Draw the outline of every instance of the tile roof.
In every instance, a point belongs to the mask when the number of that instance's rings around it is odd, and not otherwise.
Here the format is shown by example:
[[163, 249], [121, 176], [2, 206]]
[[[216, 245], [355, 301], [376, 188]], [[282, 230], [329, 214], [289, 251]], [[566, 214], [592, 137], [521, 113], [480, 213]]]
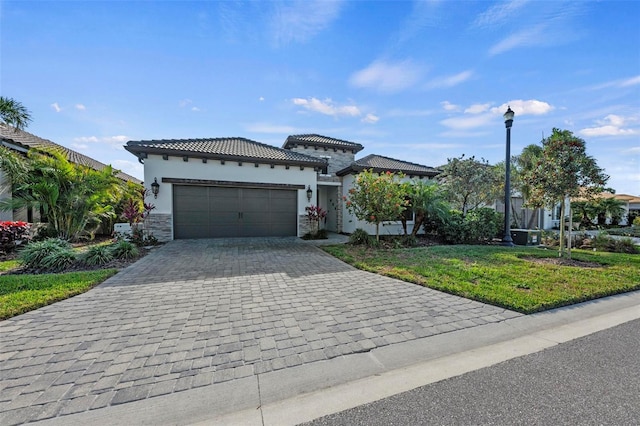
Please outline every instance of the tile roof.
[[358, 173], [364, 170], [372, 169], [378, 173], [387, 171], [396, 172], [402, 172], [408, 175], [419, 176], [437, 176], [441, 171], [435, 168], [418, 164], [395, 159], [373, 154], [371, 154], [356, 161], [346, 168], [335, 173], [339, 176], [343, 176], [352, 173]]
[[[87, 156], [46, 139], [41, 138], [28, 132], [4, 125], [0, 125], [0, 141], [6, 146], [13, 149], [20, 147], [25, 150], [32, 149], [57, 150], [61, 152], [70, 162], [86, 166], [96, 170], [103, 170], [107, 165]], [[117, 175], [120, 179], [137, 183], [143, 183], [138, 179], [120, 171]]]
[[125, 149], [141, 158], [146, 154], [161, 154], [230, 160], [274, 164], [288, 164], [305, 166], [315, 166], [322, 167], [326, 165], [326, 160], [291, 151], [239, 137], [231, 137], [227, 138], [193, 139], [128, 141]]
[[298, 135], [294, 135], [288, 136], [282, 148], [288, 149], [296, 145], [306, 145], [349, 150], [353, 151], [355, 153], [360, 151], [365, 148], [360, 144], [338, 139], [315, 134], [302, 134]]

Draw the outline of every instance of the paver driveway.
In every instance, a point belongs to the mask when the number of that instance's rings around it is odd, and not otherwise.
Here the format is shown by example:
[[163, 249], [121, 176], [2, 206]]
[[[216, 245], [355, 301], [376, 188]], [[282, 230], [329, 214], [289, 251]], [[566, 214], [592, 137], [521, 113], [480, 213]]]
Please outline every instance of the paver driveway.
[[516, 313], [358, 270], [295, 238], [185, 240], [170, 242], [89, 292], [0, 323], [0, 424], [14, 424], [84, 411], [189, 389], [371, 349], [382, 346], [515, 317]]

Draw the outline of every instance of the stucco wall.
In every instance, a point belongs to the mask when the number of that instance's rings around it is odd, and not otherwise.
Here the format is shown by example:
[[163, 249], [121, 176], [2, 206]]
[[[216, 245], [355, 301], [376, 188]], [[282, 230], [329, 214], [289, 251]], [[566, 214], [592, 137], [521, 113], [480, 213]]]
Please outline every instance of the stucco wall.
[[[225, 181], [284, 184], [303, 185], [305, 189], [298, 189], [298, 216], [305, 215], [305, 207], [315, 202], [315, 194], [317, 193], [316, 174], [312, 167], [304, 167], [303, 171], [299, 166], [290, 166], [287, 170], [286, 166], [276, 165], [272, 169], [269, 164], [265, 164], [243, 163], [228, 161], [223, 164], [218, 160], [209, 160], [204, 164], [200, 158], [191, 158], [186, 162], [180, 157], [169, 157], [166, 161], [159, 155], [149, 155], [144, 164], [144, 184], [151, 192], [151, 184], [156, 177], [160, 186], [158, 196], [155, 200], [152, 196], [146, 200], [156, 206], [151, 215], [166, 215], [158, 217], [160, 223], [164, 223], [162, 234], [166, 235], [166, 223], [172, 223], [172, 184], [162, 182], [162, 178], [199, 179]], [[311, 202], [307, 201], [306, 190], [309, 185], [314, 193]], [[301, 236], [300, 222], [298, 224], [298, 236]]]
[[336, 181], [340, 181], [339, 177], [334, 176], [336, 172], [345, 168], [352, 164], [355, 160], [355, 154], [351, 151], [348, 150], [344, 152], [338, 149], [335, 151], [330, 148], [326, 149], [322, 147], [316, 147], [308, 146], [306, 147], [299, 145], [288, 150], [320, 158], [326, 159], [328, 162], [327, 174]]

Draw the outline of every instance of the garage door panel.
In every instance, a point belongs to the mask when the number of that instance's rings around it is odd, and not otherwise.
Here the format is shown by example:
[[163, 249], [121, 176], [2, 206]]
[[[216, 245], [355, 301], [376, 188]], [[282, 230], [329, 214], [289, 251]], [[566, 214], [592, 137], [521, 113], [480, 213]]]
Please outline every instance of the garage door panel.
[[293, 190], [217, 187], [186, 186], [174, 185], [174, 238], [205, 238], [255, 236], [295, 236], [297, 232], [297, 191]]

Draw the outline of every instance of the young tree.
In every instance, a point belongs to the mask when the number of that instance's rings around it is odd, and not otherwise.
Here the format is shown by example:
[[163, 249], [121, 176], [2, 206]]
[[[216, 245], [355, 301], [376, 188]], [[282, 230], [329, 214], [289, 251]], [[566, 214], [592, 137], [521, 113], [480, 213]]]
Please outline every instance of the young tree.
[[371, 170], [365, 170], [357, 175], [354, 187], [349, 190], [349, 195], [344, 198], [347, 210], [357, 218], [376, 225], [376, 238], [379, 242], [379, 226], [382, 221], [398, 220], [403, 211], [407, 208], [408, 202], [404, 188], [400, 181], [405, 175], [398, 173], [376, 173]]
[[439, 180], [443, 188], [446, 192], [448, 201], [452, 203], [454, 207], [460, 209], [465, 216], [468, 210], [472, 210], [481, 206], [491, 204], [500, 198], [499, 191], [502, 179], [497, 172], [495, 167], [491, 166], [485, 160], [477, 161], [474, 156], [467, 158], [463, 155], [459, 158], [448, 159], [448, 163], [442, 167], [443, 172], [439, 176]]
[[586, 145], [585, 141], [573, 135], [570, 131], [554, 128], [551, 135], [542, 142], [542, 154], [533, 167], [523, 173], [523, 181], [530, 189], [528, 204], [533, 207], [540, 207], [545, 206], [552, 207], [561, 202], [560, 246], [559, 255], [565, 257], [565, 232], [566, 200], [576, 196], [580, 196], [588, 199], [603, 191], [609, 176], [605, 174], [603, 170], [597, 166], [596, 160], [586, 154]]
[[0, 96], [0, 123], [6, 125], [13, 127], [20, 130], [26, 127], [31, 120], [30, 112], [19, 102], [11, 98]]

